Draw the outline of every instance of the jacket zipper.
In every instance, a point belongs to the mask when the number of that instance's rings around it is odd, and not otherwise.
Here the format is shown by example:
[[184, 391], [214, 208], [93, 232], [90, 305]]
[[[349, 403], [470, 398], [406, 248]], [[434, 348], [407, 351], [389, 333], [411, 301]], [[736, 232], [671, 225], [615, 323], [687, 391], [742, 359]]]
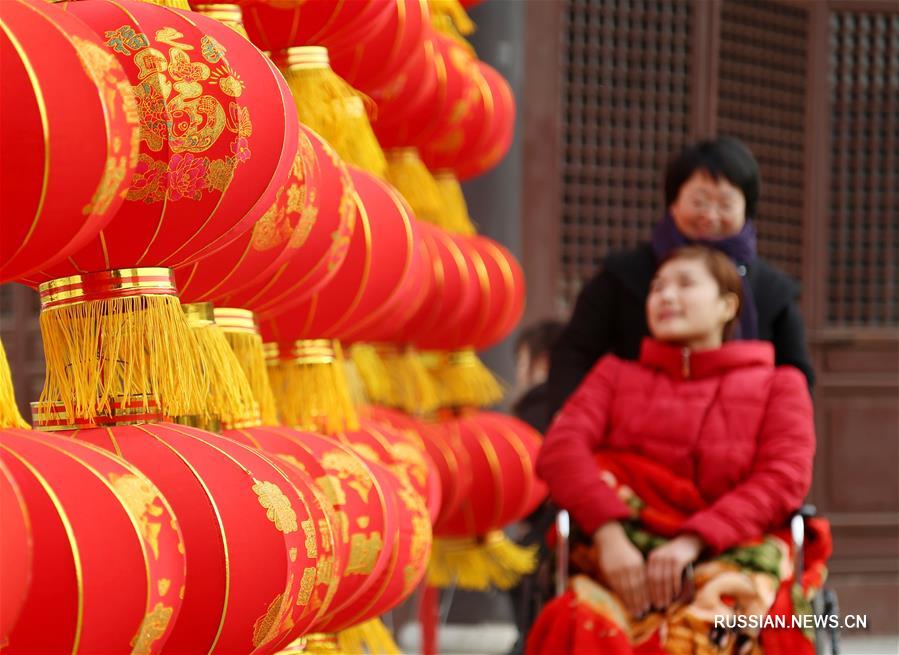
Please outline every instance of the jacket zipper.
[[690, 352], [689, 348], [682, 348], [682, 375], [684, 379], [689, 379], [691, 374], [690, 365]]

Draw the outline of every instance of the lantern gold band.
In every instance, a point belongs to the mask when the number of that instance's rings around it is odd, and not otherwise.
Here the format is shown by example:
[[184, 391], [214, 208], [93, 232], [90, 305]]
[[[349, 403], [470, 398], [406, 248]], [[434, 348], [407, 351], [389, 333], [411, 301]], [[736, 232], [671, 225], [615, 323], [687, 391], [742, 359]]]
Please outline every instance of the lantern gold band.
[[141, 424], [145, 423], [162, 421], [164, 417], [154, 398], [149, 398], [145, 406], [143, 399], [135, 399], [127, 402], [117, 401], [111, 402], [106, 414], [89, 419], [69, 416], [63, 403], [59, 402], [46, 403], [36, 402], [31, 402], [32, 420], [35, 430], [46, 432]]
[[267, 366], [273, 366], [279, 363], [280, 357], [280, 349], [277, 343], [271, 342], [266, 342], [262, 345]]
[[216, 324], [213, 305], [208, 302], [199, 302], [197, 303], [183, 303], [181, 307], [189, 327], [194, 328], [207, 327]]
[[478, 365], [479, 361], [474, 351], [470, 349], [463, 349], [465, 350], [452, 351], [447, 358], [449, 363], [458, 366], [467, 366]]
[[309, 340], [299, 340], [294, 343], [290, 355], [293, 362], [299, 364], [329, 364], [333, 362], [338, 358], [338, 347], [334, 341], [327, 339], [313, 339]]
[[258, 335], [259, 331], [253, 312], [249, 310], [238, 308], [214, 308], [214, 319], [224, 332], [229, 333], [244, 333]]
[[398, 148], [392, 148], [384, 151], [388, 160], [413, 159], [418, 160], [421, 158], [416, 147], [400, 147]]
[[272, 55], [274, 61], [279, 65], [291, 68], [310, 69], [322, 69], [330, 67], [328, 52], [327, 48], [320, 46], [300, 46], [298, 47], [291, 47], [277, 52]]
[[65, 305], [123, 297], [154, 295], [162, 295], [177, 296], [174, 274], [171, 269], [147, 267], [109, 270], [57, 278], [41, 284], [38, 288], [42, 311]]

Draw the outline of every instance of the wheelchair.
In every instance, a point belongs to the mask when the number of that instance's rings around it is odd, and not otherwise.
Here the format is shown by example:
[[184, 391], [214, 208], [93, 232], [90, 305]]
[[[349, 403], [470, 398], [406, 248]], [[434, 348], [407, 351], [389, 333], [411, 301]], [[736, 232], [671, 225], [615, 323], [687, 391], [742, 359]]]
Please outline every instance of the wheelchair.
[[[557, 537], [554, 554], [554, 561], [550, 562], [550, 558], [546, 558], [539, 563], [545, 574], [547, 567], [552, 568], [552, 589], [537, 590], [538, 594], [542, 592], [544, 600], [563, 594], [568, 587], [572, 525], [569, 513], [565, 510], [559, 510], [555, 515], [555, 525]], [[789, 524], [791, 538], [794, 548], [794, 569], [796, 577], [801, 576], [804, 569], [803, 551], [806, 540], [806, 521], [818, 514], [814, 505], [804, 505], [791, 518]], [[830, 625], [830, 621], [826, 619], [818, 624], [815, 631], [816, 655], [840, 655], [840, 635], [838, 627]], [[824, 617], [839, 616], [839, 606], [836, 594], [831, 588], [825, 585], [812, 600], [812, 609], [815, 615]]]

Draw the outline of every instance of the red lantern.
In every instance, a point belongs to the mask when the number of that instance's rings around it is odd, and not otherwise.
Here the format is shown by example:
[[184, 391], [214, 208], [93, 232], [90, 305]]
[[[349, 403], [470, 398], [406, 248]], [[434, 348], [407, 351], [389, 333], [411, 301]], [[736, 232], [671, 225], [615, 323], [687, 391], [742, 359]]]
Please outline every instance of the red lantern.
[[183, 534], [189, 576], [184, 590], [182, 612], [169, 638], [165, 652], [246, 653], [272, 653], [289, 627], [287, 619], [296, 604], [309, 604], [308, 588], [316, 582], [318, 559], [326, 556], [312, 548], [318, 528], [311, 520], [308, 508], [309, 498], [304, 498], [274, 463], [257, 452], [225, 438], [193, 428], [166, 423], [79, 430], [67, 436], [115, 452], [148, 474], [172, 504]]
[[473, 98], [461, 120], [443, 130], [428, 142], [421, 145], [420, 150], [421, 158], [430, 170], [437, 172], [445, 170], [451, 170], [479, 156], [482, 143], [491, 126], [495, 109], [493, 103], [492, 92], [483, 73], [486, 64], [477, 61], [475, 65], [467, 68], [472, 89]]
[[247, 231], [273, 202], [275, 193], [294, 160], [293, 137], [295, 126], [292, 98], [278, 72], [250, 42], [219, 22], [202, 15], [129, 0], [86, 0], [65, 4], [66, 10], [85, 21], [98, 34], [103, 35], [106, 52], [114, 55], [124, 69], [135, 91], [141, 127], [140, 152], [135, 175], [124, 203], [99, 238], [73, 255], [68, 264], [44, 271], [37, 281], [79, 272], [148, 265], [174, 267], [210, 253]]
[[[333, 278], [344, 261], [356, 223], [355, 191], [347, 168], [329, 145], [311, 130], [301, 125], [301, 137], [309, 142], [300, 149], [304, 156], [303, 180], [305, 193], [302, 198], [303, 207], [300, 220], [300, 247], [290, 252], [289, 259], [267, 278], [257, 279], [250, 285], [216, 300], [223, 306], [247, 308], [255, 312], [288, 307], [303, 301]], [[306, 158], [307, 153], [315, 154]]]
[[487, 105], [493, 107], [493, 111], [488, 113], [482, 138], [474, 152], [466, 156], [465, 161], [461, 161], [452, 167], [459, 180], [465, 180], [481, 174], [497, 165], [505, 155], [510, 147], [514, 136], [515, 118], [516, 112], [514, 95], [509, 84], [496, 70], [480, 61], [478, 65], [487, 84], [483, 91], [489, 95]]
[[267, 281], [304, 243], [311, 230], [305, 170], [316, 159], [308, 136], [302, 135], [298, 137], [297, 151], [288, 175], [278, 189], [274, 202], [249, 232], [245, 233], [217, 252], [197, 262], [175, 270], [179, 296], [182, 302], [214, 301], [218, 298], [225, 297], [262, 279]]
[[22, 430], [7, 430], [0, 432], [0, 455], [22, 493], [28, 513], [33, 545], [33, 576], [30, 590], [20, 616], [4, 650], [10, 653], [49, 652], [120, 653], [135, 652], [160, 653], [178, 618], [185, 575], [184, 545], [175, 515], [155, 485], [139, 471], [107, 453], [66, 439]]
[[369, 423], [359, 430], [338, 435], [337, 439], [351, 447], [368, 461], [391, 472], [390, 491], [397, 499], [397, 534], [387, 567], [378, 576], [373, 593], [367, 603], [361, 603], [355, 608], [351, 619], [347, 620], [347, 625], [357, 625], [387, 612], [409, 596], [421, 580], [426, 570], [431, 546], [431, 524], [423, 498], [411, 480], [407, 457], [396, 441], [392, 442]]
[[[228, 431], [228, 435], [245, 443], [253, 443], [271, 455], [291, 462], [317, 476], [315, 480], [337, 512], [339, 530], [339, 542], [348, 554], [330, 610], [310, 628], [316, 632], [335, 632], [349, 625], [347, 621], [353, 618], [354, 608], [370, 600], [377, 580], [388, 564], [396, 536], [397, 517], [394, 499], [389, 492], [390, 474], [373, 464], [365, 462], [348, 447], [321, 435], [282, 428], [261, 427]], [[317, 461], [324, 470], [324, 477], [316, 473], [311, 462]]]
[[505, 337], [520, 320], [524, 309], [525, 295], [524, 276], [520, 266], [514, 256], [502, 245], [486, 237], [470, 237], [470, 244], [477, 250], [486, 269], [489, 282], [490, 293], [487, 297], [486, 317], [482, 329], [470, 335], [469, 344], [478, 349], [486, 349]]
[[27, 597], [32, 575], [32, 540], [30, 530], [30, 520], [25, 500], [9, 469], [0, 460], [0, 514], [3, 518], [3, 535], [0, 541], [0, 643], [6, 644]]
[[[318, 559], [315, 583], [306, 593], [311, 593], [308, 605], [295, 608], [298, 612], [292, 618], [293, 627], [282, 637], [279, 646], [283, 647], [302, 635], [307, 633], [334, 608], [344, 568], [348, 560], [350, 543], [343, 538], [340, 518], [324, 490], [318, 487], [319, 481], [326, 479], [327, 473], [315, 457], [302, 448], [293, 448], [292, 444], [298, 433], [288, 428], [276, 426], [259, 426], [225, 430], [224, 435], [233, 440], [261, 451], [278, 464], [296, 487], [307, 491], [314, 500], [308, 504], [318, 527], [316, 545], [319, 552], [330, 555]], [[279, 448], [278, 444], [286, 440], [286, 448]]]
[[420, 47], [423, 32], [429, 16], [427, 4], [419, 0], [393, 0], [384, 4], [390, 5], [387, 20], [379, 30], [368, 30], [358, 37], [351, 34], [347, 37], [329, 39], [327, 43], [332, 68], [351, 85], [367, 93], [391, 82], [406, 65], [410, 56]]
[[109, 222], [124, 200], [136, 163], [138, 143], [137, 116], [133, 95], [123, 69], [92, 30], [79, 19], [47, 3], [30, 0], [11, 0], [0, 4], [4, 30], [0, 40], [0, 68], [4, 91], [0, 100], [0, 141], [4, 155], [0, 161], [0, 198], [3, 210], [0, 216], [0, 282], [19, 277], [62, 260], [90, 240]]
[[431, 229], [427, 223], [415, 222], [412, 261], [408, 272], [404, 276], [388, 301], [384, 303], [380, 316], [390, 317], [390, 320], [373, 320], [367, 321], [362, 335], [355, 331], [348, 334], [345, 339], [362, 339], [372, 342], [383, 342], [402, 343], [408, 340], [403, 337], [411, 323], [422, 311], [426, 311], [425, 305], [434, 292], [433, 268], [430, 251], [425, 243], [424, 231]]
[[408, 432], [371, 418], [362, 419], [360, 430], [345, 434], [358, 448], [360, 444], [368, 444], [379, 461], [393, 472], [403, 485], [409, 486], [424, 502], [433, 521], [440, 507], [442, 494], [439, 475], [436, 466], [427, 451], [421, 436], [416, 432]]
[[440, 509], [436, 517], [432, 514], [432, 520], [436, 525], [444, 517], [455, 513], [471, 490], [472, 478], [469, 454], [458, 440], [451, 439], [449, 435], [437, 426], [416, 420], [401, 412], [380, 406], [368, 406], [365, 411], [371, 419], [408, 434], [417, 435], [428, 456], [433, 462], [440, 480], [441, 496]]
[[292, 0], [271, 0], [244, 7], [244, 18], [247, 31], [252, 41], [264, 50], [274, 52], [296, 46], [311, 45], [329, 45], [330, 40], [345, 41], [359, 39], [368, 33], [380, 31], [391, 16], [391, 3], [380, 0], [359, 0], [352, 2], [335, 2], [331, 0], [306, 0], [299, 2]]
[[435, 534], [444, 537], [466, 537], [483, 535], [521, 518], [535, 508], [535, 499], [541, 496], [540, 491], [535, 491], [535, 486], [540, 487], [534, 471], [534, 463], [540, 442], [539, 434], [509, 429], [493, 415], [477, 413], [446, 423], [442, 427], [451, 437], [461, 441], [469, 455], [472, 469], [472, 490], [456, 512], [435, 524]]
[[415, 234], [411, 212], [398, 193], [385, 183], [358, 169], [349, 169], [357, 195], [358, 226], [353, 235], [345, 261], [331, 282], [305, 302], [282, 311], [274, 309], [260, 322], [265, 342], [273, 341], [286, 346], [301, 338], [364, 338], [366, 327], [377, 323], [384, 315], [385, 305], [411, 267]]
[[464, 237], [451, 235], [441, 230], [434, 230], [435, 243], [441, 260], [444, 279], [443, 301], [436, 321], [415, 337], [415, 344], [422, 349], [452, 350], [467, 345], [468, 335], [482, 327], [485, 320], [482, 309], [482, 296], [489, 292], [485, 270], [478, 254]]
[[384, 148], [399, 148], [407, 146], [412, 142], [412, 136], [430, 119], [432, 108], [432, 100], [437, 91], [438, 81], [435, 46], [431, 40], [425, 39], [411, 54], [407, 63], [394, 77], [390, 82], [371, 92], [371, 97], [379, 108], [372, 120], [372, 127], [379, 141]]

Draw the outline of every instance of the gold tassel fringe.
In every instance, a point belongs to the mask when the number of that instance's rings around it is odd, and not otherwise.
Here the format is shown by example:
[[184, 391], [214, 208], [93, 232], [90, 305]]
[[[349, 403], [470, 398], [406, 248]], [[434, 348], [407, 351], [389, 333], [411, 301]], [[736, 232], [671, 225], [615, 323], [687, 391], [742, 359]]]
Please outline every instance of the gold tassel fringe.
[[[311, 355], [307, 353], [296, 356], [282, 352], [280, 361], [268, 367], [272, 388], [280, 414], [285, 424], [300, 429], [318, 431], [329, 434], [358, 429], [359, 425], [357, 413], [350, 394], [343, 362], [343, 357], [338, 341], [315, 340], [311, 343], [324, 342], [328, 354], [321, 356]], [[302, 341], [298, 344], [308, 344], [310, 341]]]
[[246, 377], [255, 400], [258, 404], [261, 420], [264, 425], [278, 425], [278, 420], [276, 402], [272, 389], [266, 364], [262, 339], [260, 335], [243, 332], [235, 332], [225, 331], [225, 337]]
[[376, 618], [361, 624], [342, 631], [337, 634], [337, 641], [340, 653], [348, 654], [367, 653], [371, 655], [402, 655], [401, 651], [395, 642], [391, 633], [380, 619]]
[[390, 393], [385, 403], [390, 406], [399, 408], [408, 413], [419, 415], [428, 414], [434, 411], [441, 405], [438, 390], [420, 355], [414, 348], [409, 347], [403, 348], [385, 347], [378, 350], [390, 382]]
[[473, 350], [462, 350], [449, 353], [442, 353], [432, 360], [430, 371], [436, 382], [442, 406], [447, 407], [489, 407], [501, 401], [504, 395], [503, 386], [490, 370], [486, 367]]
[[534, 572], [537, 565], [537, 546], [523, 547], [513, 543], [500, 531], [494, 531], [487, 534], [483, 539], [467, 538], [454, 539], [438, 538], [434, 540], [428, 571], [428, 583], [433, 586], [443, 588], [456, 584], [464, 589], [484, 591], [492, 587], [507, 590], [517, 585], [523, 576]]
[[438, 172], [434, 177], [441, 195], [444, 219], [447, 225], [447, 229], [452, 232], [465, 235], [475, 235], [477, 231], [468, 212], [467, 204], [458, 179], [451, 172]]
[[187, 0], [141, 0], [142, 2], [154, 5], [190, 11], [191, 9]]
[[392, 387], [387, 368], [381, 358], [376, 347], [370, 344], [362, 343], [353, 343], [349, 349], [349, 355], [364, 386], [365, 394], [370, 401], [376, 404], [390, 404], [393, 399]]
[[22, 428], [26, 429], [30, 428], [29, 424], [24, 420], [20, 413], [16, 404], [11, 373], [2, 341], [0, 341], [0, 428]]
[[440, 191], [433, 176], [421, 160], [416, 148], [398, 148], [387, 151], [387, 179], [401, 194], [409, 204], [417, 218], [441, 227], [447, 228]]
[[350, 398], [354, 407], [358, 408], [367, 405], [369, 402], [365, 384], [362, 378], [355, 361], [351, 356], [345, 357], [343, 362]]
[[476, 28], [474, 23], [469, 17], [467, 12], [458, 0], [428, 0], [429, 8], [433, 20], [439, 17], [446, 17], [451, 20], [453, 25], [459, 34], [468, 36], [472, 34]]
[[204, 413], [206, 388], [202, 378], [200, 364], [188, 326], [177, 298], [169, 294], [122, 297], [69, 304], [42, 311], [40, 321], [46, 364], [45, 384], [40, 399], [41, 403], [62, 403], [69, 418], [90, 419], [110, 413], [110, 402], [120, 396], [141, 399], [146, 410], [152, 397], [165, 416], [196, 415]]
[[370, 124], [365, 97], [336, 74], [329, 66], [325, 57], [323, 64], [313, 66], [295, 63], [294, 51], [303, 49], [293, 48], [272, 56], [282, 70], [294, 97], [300, 121], [321, 135], [335, 150], [343, 160], [384, 180], [387, 172], [387, 161]]
[[[201, 416], [218, 418], [223, 424], [230, 426], [259, 423], [259, 410], [254, 398], [254, 394], [245, 374], [222, 329], [212, 321], [193, 319], [188, 315], [191, 337], [202, 366], [201, 374], [206, 384], [206, 400], [205, 411]], [[184, 305], [186, 310], [191, 305]]]

